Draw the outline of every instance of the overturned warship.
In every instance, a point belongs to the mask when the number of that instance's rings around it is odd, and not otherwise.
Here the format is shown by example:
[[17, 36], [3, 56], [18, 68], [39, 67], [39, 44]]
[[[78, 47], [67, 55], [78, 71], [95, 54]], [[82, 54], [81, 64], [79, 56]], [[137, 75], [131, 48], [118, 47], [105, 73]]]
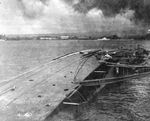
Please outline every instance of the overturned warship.
[[41, 65], [28, 71], [13, 78], [0, 83], [0, 120], [11, 121], [49, 121], [54, 114], [62, 107], [67, 105], [72, 106], [79, 106], [88, 102], [102, 89], [105, 85], [122, 81], [125, 81], [132, 78], [136, 78], [150, 74], [150, 67], [147, 62], [149, 58], [149, 51], [146, 50], [140, 47], [134, 49], [121, 49], [111, 50], [95, 49], [80, 51], [81, 52], [70, 53], [53, 59], [47, 63]]

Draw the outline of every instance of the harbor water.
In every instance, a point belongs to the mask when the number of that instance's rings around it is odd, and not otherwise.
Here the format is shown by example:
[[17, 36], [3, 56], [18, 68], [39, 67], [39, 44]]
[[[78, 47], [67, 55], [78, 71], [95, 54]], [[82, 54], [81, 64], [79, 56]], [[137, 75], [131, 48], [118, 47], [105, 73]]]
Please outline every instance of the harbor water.
[[[136, 79], [128, 80], [126, 82], [122, 82], [105, 86], [88, 104], [84, 104], [80, 106], [67, 106], [62, 110], [61, 110], [55, 115], [53, 117], [52, 121], [150, 121], [150, 76], [139, 78]], [[31, 40], [27, 41], [22, 40], [18, 41], [0, 41], [0, 77], [1, 79], [0, 84], [2, 84], [6, 81], [19, 75], [25, 73], [42, 64], [47, 63], [54, 58], [65, 54], [82, 50], [87, 49], [96, 49], [100, 48], [107, 49], [114, 49], [122, 47], [126, 47], [133, 48], [137, 46], [137, 43], [141, 45], [145, 48], [150, 50], [150, 41], [148, 40], [141, 41], [129, 40], [104, 40], [106, 41], [98, 40]]]

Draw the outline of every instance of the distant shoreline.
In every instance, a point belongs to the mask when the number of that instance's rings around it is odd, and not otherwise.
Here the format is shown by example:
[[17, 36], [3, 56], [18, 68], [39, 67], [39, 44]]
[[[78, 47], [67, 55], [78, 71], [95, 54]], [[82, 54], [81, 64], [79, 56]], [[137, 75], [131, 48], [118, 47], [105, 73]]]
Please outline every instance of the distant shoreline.
[[45, 35], [47, 34], [43, 35], [38, 34], [36, 35], [0, 35], [0, 39], [3, 40], [10, 41], [14, 41], [29, 40], [111, 40], [116, 39], [114, 40], [119, 39], [126, 39], [141, 40], [149, 40], [150, 38], [150, 34], [136, 35], [130, 35], [122, 37], [121, 37], [117, 35], [112, 35], [102, 36], [98, 35], [100, 36], [96, 36], [80, 35], [56, 35], [58, 34], [50, 35]]

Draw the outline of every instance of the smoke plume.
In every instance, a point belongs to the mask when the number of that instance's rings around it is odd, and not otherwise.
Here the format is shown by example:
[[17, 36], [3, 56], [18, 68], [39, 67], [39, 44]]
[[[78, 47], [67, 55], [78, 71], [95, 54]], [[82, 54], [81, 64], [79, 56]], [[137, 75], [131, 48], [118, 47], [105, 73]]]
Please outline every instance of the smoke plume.
[[150, 1], [148, 0], [65, 0], [67, 3], [73, 6], [74, 10], [79, 12], [80, 13], [85, 13], [85, 15], [89, 11], [94, 8], [99, 9], [103, 11], [104, 16], [109, 17], [113, 17], [121, 13], [123, 13], [127, 11], [125, 10], [130, 10], [134, 11], [134, 20], [137, 21], [141, 21], [146, 23], [150, 23]]
[[149, 0], [12, 0], [14, 1], [6, 0], [2, 0], [1, 4], [0, 21], [0, 28], [2, 28], [0, 31], [2, 33], [59, 33], [88, 33], [86, 34], [93, 33], [117, 33], [121, 34], [127, 31], [140, 31], [142, 27], [140, 26], [146, 25], [150, 23], [150, 4]]

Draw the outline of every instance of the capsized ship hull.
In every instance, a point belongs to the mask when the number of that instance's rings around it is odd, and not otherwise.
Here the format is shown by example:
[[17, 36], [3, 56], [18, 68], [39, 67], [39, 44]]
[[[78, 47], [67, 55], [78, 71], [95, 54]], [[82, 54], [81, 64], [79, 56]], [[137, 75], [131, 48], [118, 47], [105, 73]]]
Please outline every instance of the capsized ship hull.
[[87, 60], [86, 59], [86, 63], [82, 69], [81, 69], [79, 74], [77, 76], [77, 71], [81, 64], [85, 61], [79, 51], [78, 53], [74, 53], [70, 54], [54, 59], [48, 63], [45, 64], [35, 68], [25, 73], [7, 81], [0, 84], [0, 120], [3, 121], [40, 121], [45, 120], [46, 117], [54, 111], [69, 93], [77, 87], [77, 85], [72, 81], [81, 80], [82, 80], [94, 70], [100, 64], [94, 59], [96, 58], [91, 58]]
[[[127, 61], [131, 59], [125, 55], [117, 56], [113, 57], [116, 51], [112, 51], [92, 50], [85, 50], [85, 51], [68, 54], [54, 59], [48, 63], [44, 64], [14, 78], [0, 84], [0, 120], [11, 121], [37, 121], [50, 120], [50, 118], [56, 110], [58, 108], [65, 104], [74, 105], [79, 105], [90, 100], [94, 94], [104, 87], [105, 84], [109, 81], [113, 83], [123, 80], [124, 77], [129, 75], [129, 78], [135, 74], [135, 77], [142, 75], [149, 74], [150, 70], [150, 67], [141, 67], [133, 65], [129, 65], [127, 66], [122, 64], [131, 63]], [[138, 64], [143, 62], [144, 57], [139, 55], [131, 60], [137, 60], [139, 57], [142, 58], [142, 61], [138, 62]], [[103, 55], [108, 58], [104, 62], [100, 62]], [[126, 60], [125, 63], [121, 61]], [[116, 62], [116, 57], [118, 58]]]

